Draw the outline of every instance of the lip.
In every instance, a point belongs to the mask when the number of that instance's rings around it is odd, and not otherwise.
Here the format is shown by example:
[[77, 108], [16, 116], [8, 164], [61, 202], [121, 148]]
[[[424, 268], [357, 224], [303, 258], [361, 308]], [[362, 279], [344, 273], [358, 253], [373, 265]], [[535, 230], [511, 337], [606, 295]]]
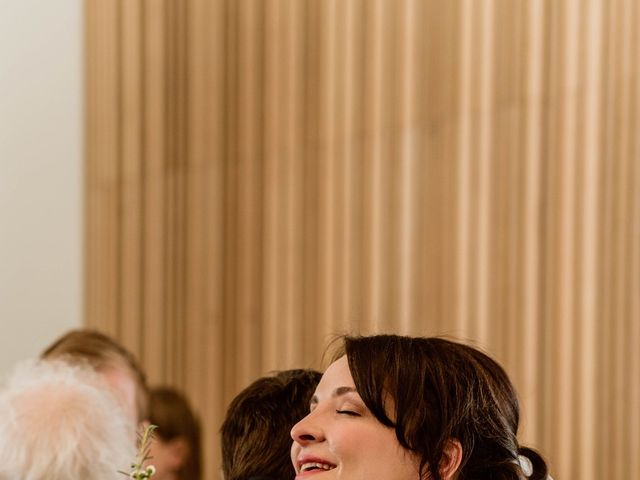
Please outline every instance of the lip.
[[301, 470], [302, 465], [306, 463], [320, 463], [329, 465], [333, 466], [332, 470], [334, 469], [338, 466], [336, 464], [321, 457], [313, 455], [306, 454], [304, 455], [300, 455], [296, 460], [296, 472], [297, 474], [295, 478], [297, 480], [301, 480], [317, 474], [325, 473], [331, 470], [315, 470], [303, 472]]

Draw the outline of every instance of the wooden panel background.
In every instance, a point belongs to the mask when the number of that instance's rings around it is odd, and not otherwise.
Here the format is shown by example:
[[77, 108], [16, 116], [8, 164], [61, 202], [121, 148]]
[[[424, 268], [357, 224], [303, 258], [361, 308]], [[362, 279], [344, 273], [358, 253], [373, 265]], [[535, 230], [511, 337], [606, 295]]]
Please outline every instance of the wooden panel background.
[[174, 384], [188, 391], [205, 423], [208, 480], [218, 478], [218, 430], [226, 403], [252, 379], [272, 369], [320, 365], [322, 351], [333, 332], [395, 332], [426, 335], [451, 334], [482, 346], [507, 366], [522, 396], [524, 414], [523, 439], [548, 454], [556, 479], [640, 478], [640, 48], [640, 2], [629, 0], [86, 0], [87, 119], [86, 168], [86, 322], [116, 336], [140, 355], [152, 381]]

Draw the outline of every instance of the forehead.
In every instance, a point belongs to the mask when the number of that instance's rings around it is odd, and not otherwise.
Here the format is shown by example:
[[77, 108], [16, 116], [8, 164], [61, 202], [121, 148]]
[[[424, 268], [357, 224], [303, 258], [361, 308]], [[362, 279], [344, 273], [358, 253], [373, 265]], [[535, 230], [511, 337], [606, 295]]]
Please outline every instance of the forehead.
[[349, 369], [347, 357], [343, 356], [331, 364], [324, 373], [320, 381], [316, 390], [316, 394], [328, 394], [341, 387], [347, 387], [354, 388], [355, 386], [351, 373]]

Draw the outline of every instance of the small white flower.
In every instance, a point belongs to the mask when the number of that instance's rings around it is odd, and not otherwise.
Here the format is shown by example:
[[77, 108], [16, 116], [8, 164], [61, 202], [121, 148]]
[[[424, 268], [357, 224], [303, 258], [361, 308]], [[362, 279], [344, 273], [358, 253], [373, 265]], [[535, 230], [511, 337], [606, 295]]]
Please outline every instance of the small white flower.
[[152, 464], [143, 469], [143, 463], [151, 458], [149, 455], [150, 447], [154, 437], [153, 432], [157, 427], [154, 425], [147, 425], [143, 432], [139, 436], [139, 450], [135, 460], [131, 465], [131, 470], [129, 473], [120, 471], [118, 472], [123, 474], [132, 480], [143, 480], [148, 479], [156, 473], [156, 469]]

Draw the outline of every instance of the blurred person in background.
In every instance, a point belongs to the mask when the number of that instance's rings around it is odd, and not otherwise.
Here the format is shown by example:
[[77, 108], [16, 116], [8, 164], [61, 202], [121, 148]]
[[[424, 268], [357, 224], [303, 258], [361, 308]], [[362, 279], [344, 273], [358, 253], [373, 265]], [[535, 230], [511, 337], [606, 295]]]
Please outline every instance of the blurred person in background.
[[87, 329], [71, 330], [51, 344], [41, 355], [42, 360], [61, 359], [74, 364], [88, 364], [96, 370], [106, 381], [112, 389], [134, 423], [138, 424], [147, 419], [148, 399], [149, 393], [145, 375], [134, 355], [112, 338], [102, 333]]
[[182, 393], [175, 389], [167, 387], [158, 387], [151, 389], [149, 399], [149, 422], [157, 426], [154, 440], [151, 445], [150, 457], [149, 461], [157, 470], [152, 480], [201, 480], [201, 433], [200, 424], [187, 399]]
[[313, 370], [296, 369], [277, 372], [271, 376], [263, 377], [255, 381], [237, 395], [229, 405], [221, 431], [222, 465], [224, 480], [293, 480], [296, 474], [289, 458], [292, 441], [290, 435], [291, 427], [308, 413], [310, 399], [321, 377], [320, 373]]
[[74, 365], [59, 361], [41, 361], [18, 365], [0, 392], [0, 480], [69, 480], [73, 479], [112, 480], [122, 477], [117, 471], [127, 471], [135, 455], [134, 426], [110, 389], [105, 387], [104, 379], [88, 366]]

